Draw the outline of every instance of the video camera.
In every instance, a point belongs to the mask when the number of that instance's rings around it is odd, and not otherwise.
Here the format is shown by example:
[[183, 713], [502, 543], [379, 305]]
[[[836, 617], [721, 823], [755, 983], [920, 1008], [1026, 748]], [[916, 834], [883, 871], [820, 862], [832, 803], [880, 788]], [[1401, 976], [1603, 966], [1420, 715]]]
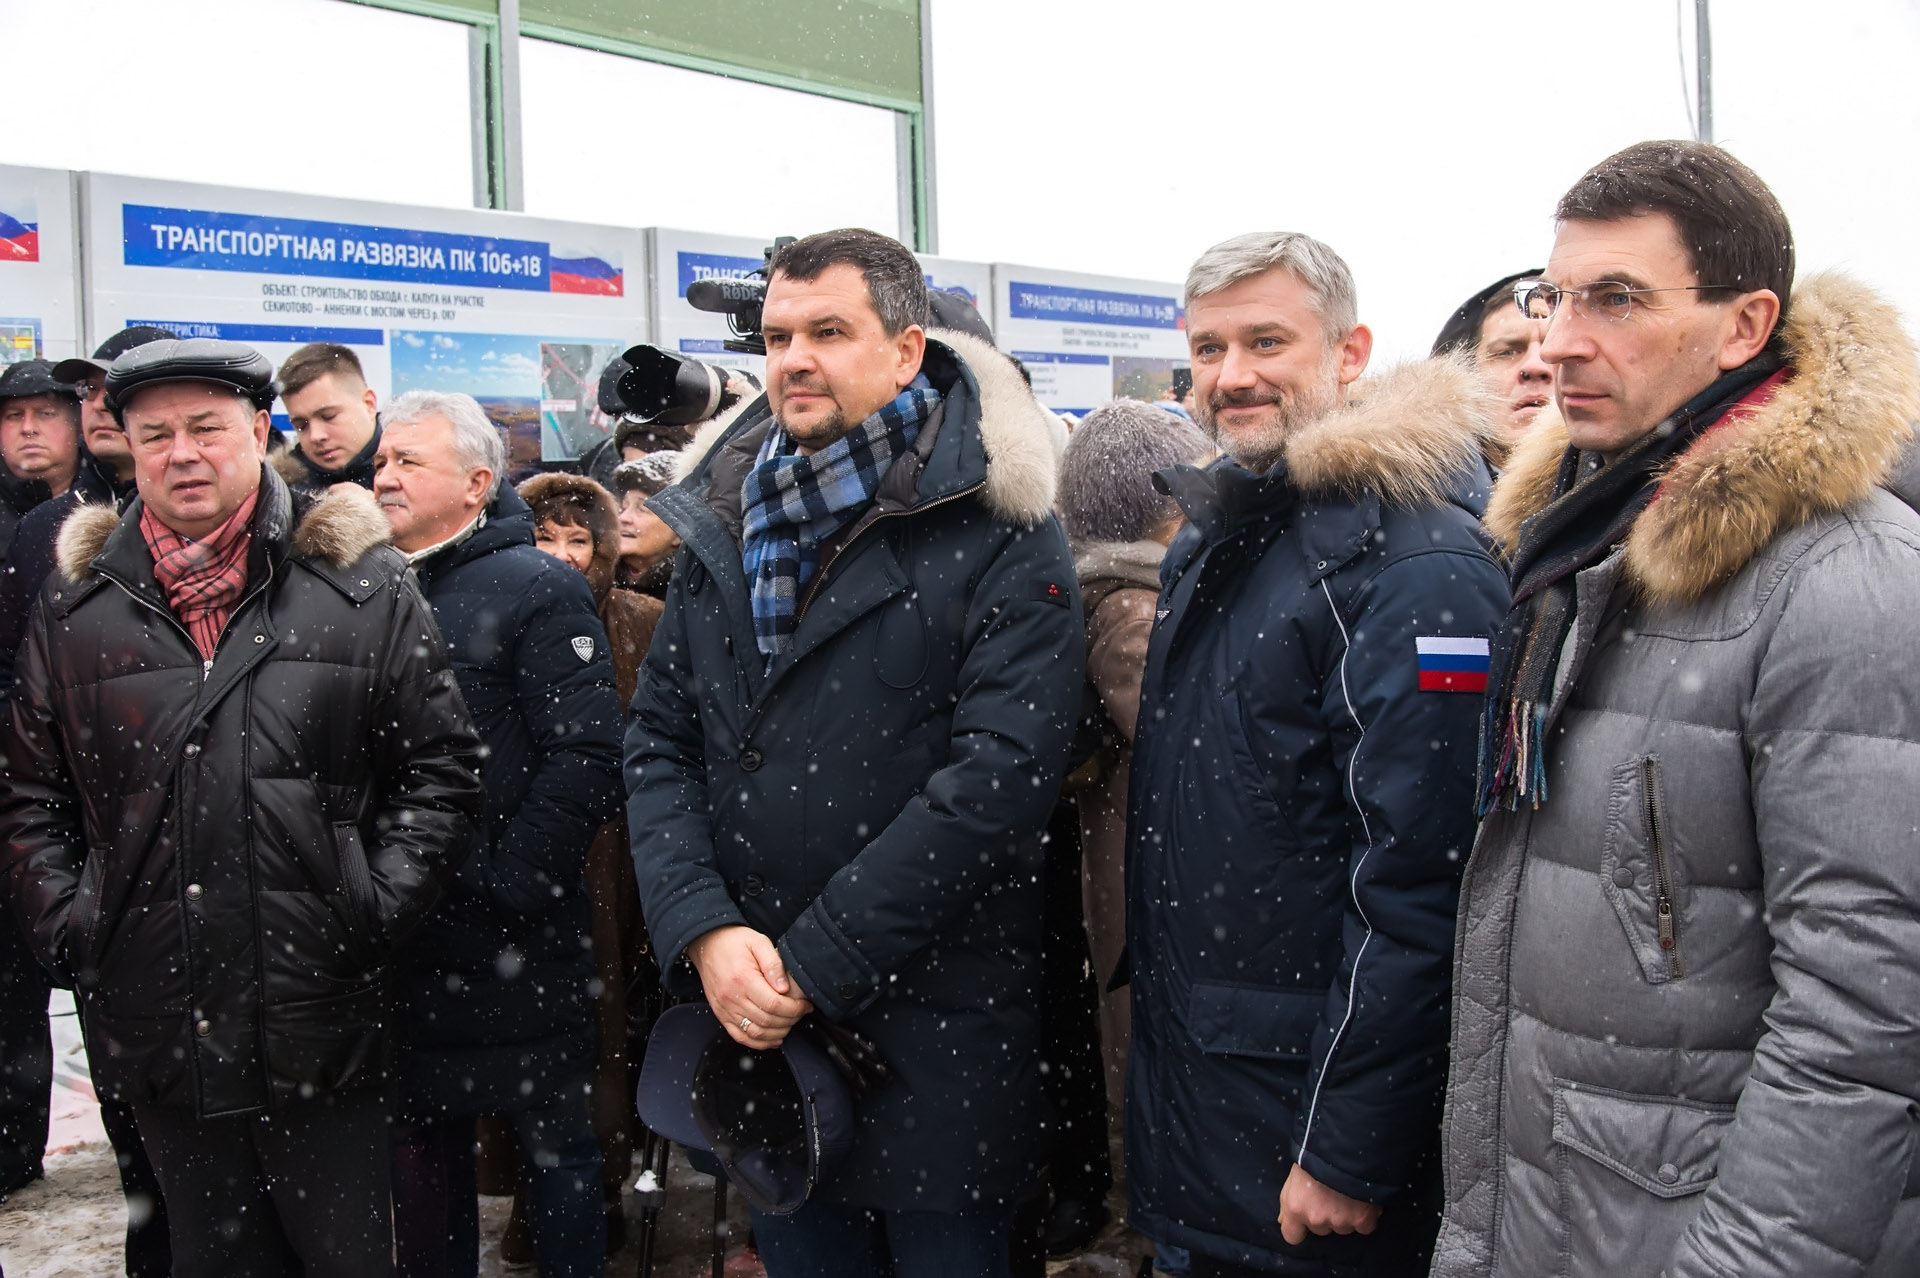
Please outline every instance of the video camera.
[[763, 309], [772, 259], [779, 249], [796, 241], [794, 237], [778, 237], [773, 244], [765, 249], [763, 265], [747, 277], [696, 280], [688, 285], [685, 296], [689, 304], [700, 310], [725, 315], [736, 338], [724, 342], [725, 349], [738, 353], [765, 356], [766, 349], [761, 327]]
[[[624, 352], [603, 381], [601, 409], [611, 416], [625, 416], [648, 424], [688, 425], [709, 419], [721, 409], [729, 370], [651, 345], [637, 345]], [[773, 254], [795, 238], [782, 236], [764, 250], [765, 263], [746, 278], [698, 279], [687, 286], [686, 300], [698, 310], [725, 315], [734, 338], [724, 342], [725, 350], [764, 357], [767, 351], [760, 326]]]

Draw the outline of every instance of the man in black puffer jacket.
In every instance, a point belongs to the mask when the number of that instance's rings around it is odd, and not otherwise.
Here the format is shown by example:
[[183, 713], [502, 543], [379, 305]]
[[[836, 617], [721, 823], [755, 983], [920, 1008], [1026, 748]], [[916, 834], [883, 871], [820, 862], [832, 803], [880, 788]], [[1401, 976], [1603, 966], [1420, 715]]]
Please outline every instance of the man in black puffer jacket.
[[584, 885], [585, 856], [596, 830], [618, 807], [620, 719], [606, 637], [586, 577], [535, 548], [532, 515], [515, 491], [498, 483], [506, 462], [499, 434], [474, 400], [465, 395], [410, 391], [389, 406], [374, 487], [399, 547], [411, 558], [447, 640], [462, 689], [486, 747], [487, 819], [473, 857], [401, 961], [406, 1005], [402, 1124], [395, 1137], [396, 1214], [402, 1275], [471, 1275], [478, 1260], [472, 1118], [481, 1114], [510, 1117], [525, 1157], [529, 1224], [541, 1270], [550, 1278], [601, 1273], [604, 1245], [599, 1152], [589, 1120], [588, 1093], [594, 1060], [588, 903]]
[[133, 442], [139, 496], [123, 516], [107, 505], [79, 508], [59, 536], [59, 567], [34, 609], [0, 746], [0, 873], [40, 962], [78, 992], [95, 1086], [131, 1105], [168, 1203], [175, 1274], [299, 1274], [368, 1278], [390, 1272], [391, 1234], [385, 1151], [389, 1119], [388, 962], [469, 848], [479, 796], [479, 748], [429, 611], [366, 493], [352, 487], [300, 505], [264, 463], [272, 366], [252, 349], [231, 342], [163, 340], [118, 360], [106, 389]]

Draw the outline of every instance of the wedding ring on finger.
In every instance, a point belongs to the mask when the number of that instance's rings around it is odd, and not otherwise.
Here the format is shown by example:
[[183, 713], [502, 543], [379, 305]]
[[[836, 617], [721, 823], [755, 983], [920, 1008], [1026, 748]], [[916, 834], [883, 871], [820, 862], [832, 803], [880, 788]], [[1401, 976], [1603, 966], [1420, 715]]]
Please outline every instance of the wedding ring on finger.
[[749, 1018], [743, 1016], [740, 1021], [739, 1025], [742, 1032], [746, 1032], [750, 1030], [752, 1022]]

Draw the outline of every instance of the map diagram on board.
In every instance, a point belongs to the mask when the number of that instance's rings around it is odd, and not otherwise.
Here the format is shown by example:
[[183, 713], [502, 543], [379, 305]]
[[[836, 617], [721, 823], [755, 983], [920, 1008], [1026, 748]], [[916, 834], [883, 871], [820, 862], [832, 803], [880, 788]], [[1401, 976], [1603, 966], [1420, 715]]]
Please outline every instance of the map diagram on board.
[[541, 391], [541, 460], [549, 462], [574, 460], [607, 437], [614, 425], [598, 408], [598, 386], [601, 372], [622, 348], [608, 344], [544, 342], [540, 346], [542, 370]]

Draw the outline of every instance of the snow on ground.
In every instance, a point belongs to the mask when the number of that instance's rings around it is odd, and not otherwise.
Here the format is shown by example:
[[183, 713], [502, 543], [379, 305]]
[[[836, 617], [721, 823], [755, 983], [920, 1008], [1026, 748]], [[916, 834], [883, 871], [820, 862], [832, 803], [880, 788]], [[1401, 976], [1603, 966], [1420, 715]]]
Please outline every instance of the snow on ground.
[[[101, 1278], [120, 1273], [126, 1212], [112, 1155], [102, 1129], [70, 996], [56, 990], [53, 1023], [56, 1062], [52, 1121], [45, 1179], [27, 1187], [0, 1206], [0, 1271], [8, 1278]], [[656, 1249], [655, 1278], [708, 1278], [713, 1181], [691, 1170], [677, 1152], [668, 1170], [668, 1192]], [[1133, 1278], [1145, 1249], [1142, 1239], [1112, 1224], [1089, 1252], [1070, 1261], [1049, 1264], [1050, 1278]], [[498, 1257], [498, 1241], [507, 1219], [509, 1199], [481, 1197], [481, 1276], [532, 1275], [533, 1269], [506, 1269]], [[729, 1223], [732, 1240], [727, 1278], [754, 1278], [755, 1268], [742, 1263], [737, 1246], [746, 1237], [747, 1215], [738, 1195], [729, 1195]], [[639, 1257], [634, 1238], [640, 1211], [628, 1198], [629, 1246], [608, 1268], [608, 1273], [632, 1273]], [[1117, 1193], [1110, 1204], [1117, 1220], [1122, 1206]]]

